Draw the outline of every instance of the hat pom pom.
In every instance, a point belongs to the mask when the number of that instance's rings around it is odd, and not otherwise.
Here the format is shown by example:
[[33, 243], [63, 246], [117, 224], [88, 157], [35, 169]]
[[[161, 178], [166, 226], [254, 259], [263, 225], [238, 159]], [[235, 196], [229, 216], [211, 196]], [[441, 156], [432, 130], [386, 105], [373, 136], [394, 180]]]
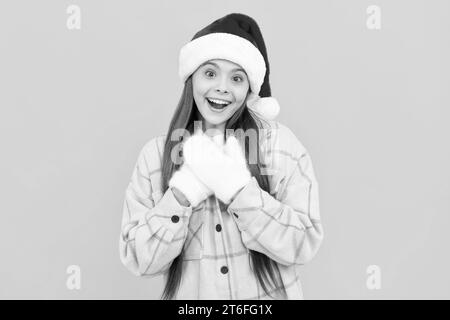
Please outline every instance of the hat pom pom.
[[280, 109], [278, 102], [275, 98], [271, 97], [256, 98], [252, 97], [252, 101], [248, 105], [250, 109], [262, 117], [266, 119], [271, 120], [275, 119], [279, 113]]

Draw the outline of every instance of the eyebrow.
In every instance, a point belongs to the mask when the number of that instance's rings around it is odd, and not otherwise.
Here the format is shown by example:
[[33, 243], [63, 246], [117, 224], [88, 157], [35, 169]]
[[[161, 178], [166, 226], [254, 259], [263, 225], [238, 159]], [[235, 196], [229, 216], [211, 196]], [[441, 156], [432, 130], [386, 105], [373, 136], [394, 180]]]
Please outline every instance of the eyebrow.
[[[216, 63], [212, 62], [206, 62], [202, 64], [202, 66], [210, 64], [211, 65], [215, 66], [215, 67], [220, 69], [220, 68]], [[230, 71], [234, 72], [237, 71], [241, 71], [245, 73], [246, 73], [244, 69], [240, 68], [235, 68]]]

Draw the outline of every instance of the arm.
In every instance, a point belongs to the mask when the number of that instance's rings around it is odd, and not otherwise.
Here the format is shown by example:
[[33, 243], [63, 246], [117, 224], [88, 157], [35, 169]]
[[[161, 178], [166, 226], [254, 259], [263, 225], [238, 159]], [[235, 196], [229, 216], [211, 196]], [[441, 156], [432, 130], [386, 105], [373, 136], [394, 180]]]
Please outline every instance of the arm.
[[320, 220], [319, 209], [318, 184], [315, 177], [309, 154], [305, 151], [298, 157], [293, 157], [288, 154], [284, 154], [293, 164], [290, 175], [286, 177], [284, 187], [280, 188], [276, 198], [260, 188], [257, 181], [254, 177], [235, 197], [228, 207], [228, 212], [232, 213], [241, 232], [242, 241], [247, 248], [263, 253], [272, 259], [283, 265], [304, 264], [312, 259], [317, 252], [323, 239], [323, 228]]
[[146, 146], [140, 154], [125, 195], [120, 239], [120, 258], [123, 264], [136, 276], [152, 276], [163, 273], [168, 270], [172, 262], [181, 252], [187, 235], [189, 219], [193, 208], [179, 204], [171, 188], [167, 189], [160, 199], [154, 199], [158, 192], [152, 188], [155, 184], [154, 179], [159, 179], [159, 172], [152, 170], [151, 164], [147, 161], [146, 156], [151, 149], [146, 152]]

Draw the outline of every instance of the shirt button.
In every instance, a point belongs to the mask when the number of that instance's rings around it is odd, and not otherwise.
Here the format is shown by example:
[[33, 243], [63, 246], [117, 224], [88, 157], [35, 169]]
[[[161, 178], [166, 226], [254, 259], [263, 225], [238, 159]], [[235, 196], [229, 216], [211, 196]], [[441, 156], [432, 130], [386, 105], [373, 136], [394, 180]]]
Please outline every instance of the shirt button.
[[219, 232], [223, 229], [222, 228], [220, 224], [217, 224], [216, 227], [216, 231]]
[[237, 214], [233, 212], [234, 216], [236, 216], [236, 218], [240, 218], [239, 217]]
[[223, 266], [222, 268], [221, 266], [221, 273], [225, 274], [229, 271], [228, 270], [227, 266]]
[[177, 223], [179, 220], [179, 216], [175, 215], [174, 214], [171, 218], [171, 220], [173, 223]]

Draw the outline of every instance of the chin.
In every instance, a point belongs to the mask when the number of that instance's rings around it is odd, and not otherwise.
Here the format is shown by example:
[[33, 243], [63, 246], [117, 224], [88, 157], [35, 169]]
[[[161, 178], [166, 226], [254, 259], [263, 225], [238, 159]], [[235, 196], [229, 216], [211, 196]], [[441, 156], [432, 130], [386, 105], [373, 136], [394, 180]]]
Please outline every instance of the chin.
[[214, 125], [216, 126], [221, 124], [225, 122], [229, 119], [229, 117], [219, 116], [206, 116], [208, 117], [204, 117], [204, 118], [209, 124]]
[[221, 124], [229, 119], [232, 115], [232, 112], [230, 115], [231, 110], [224, 110], [224, 112], [220, 113], [216, 113], [208, 108], [209, 107], [204, 108], [200, 113], [205, 120], [209, 123], [213, 125], [217, 125]]

